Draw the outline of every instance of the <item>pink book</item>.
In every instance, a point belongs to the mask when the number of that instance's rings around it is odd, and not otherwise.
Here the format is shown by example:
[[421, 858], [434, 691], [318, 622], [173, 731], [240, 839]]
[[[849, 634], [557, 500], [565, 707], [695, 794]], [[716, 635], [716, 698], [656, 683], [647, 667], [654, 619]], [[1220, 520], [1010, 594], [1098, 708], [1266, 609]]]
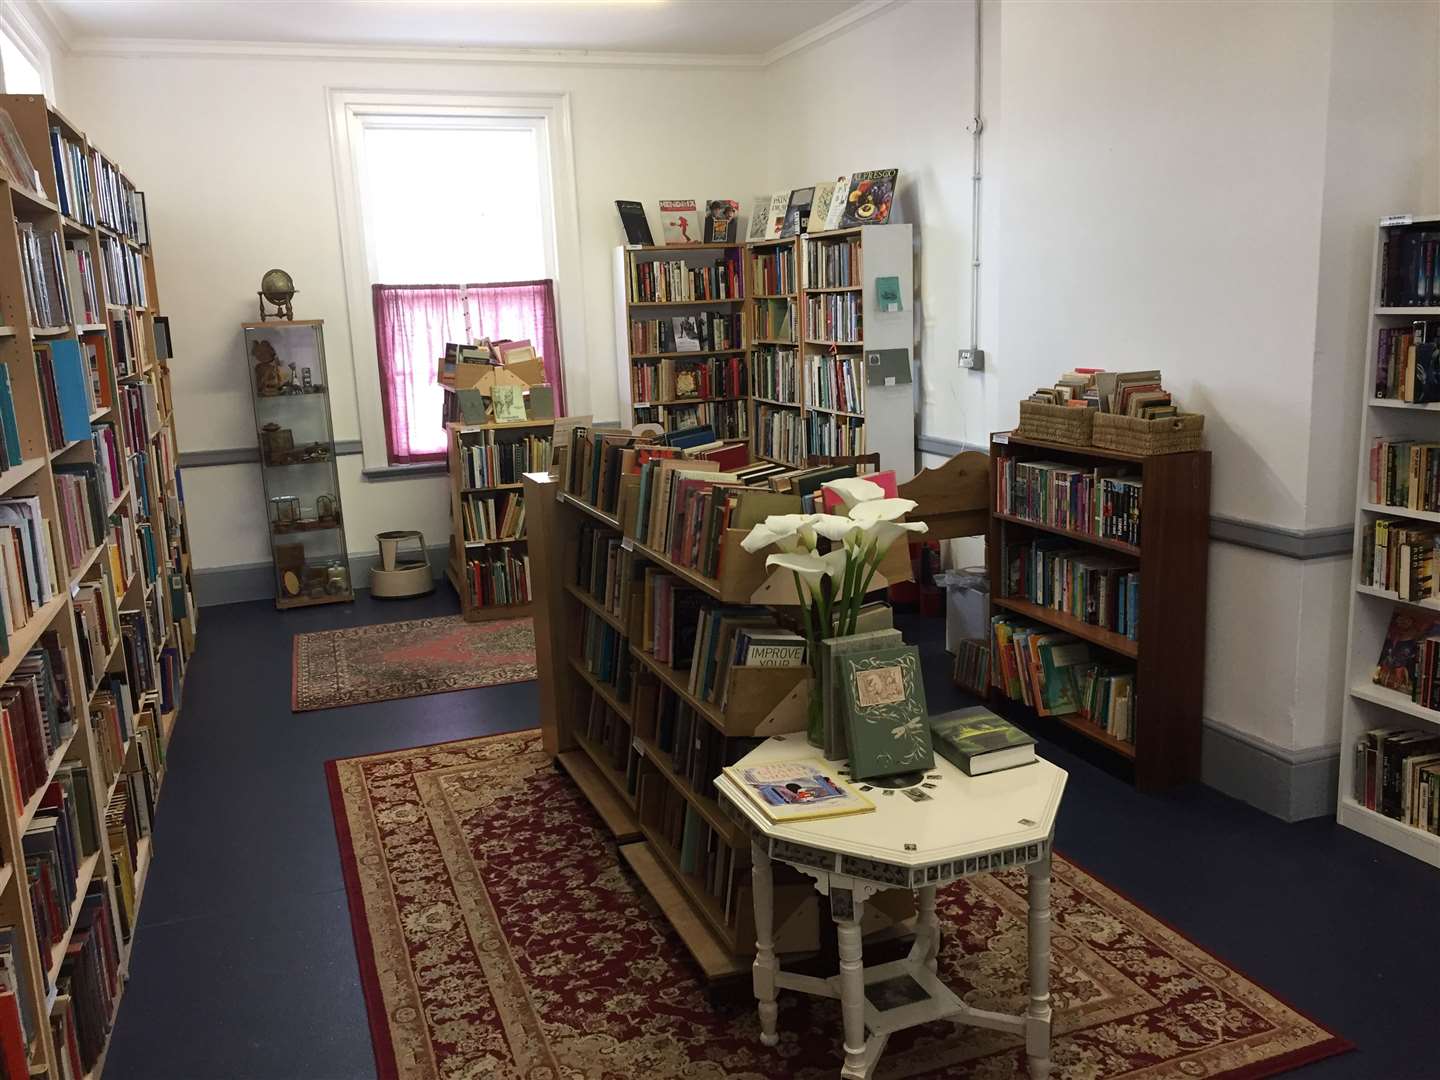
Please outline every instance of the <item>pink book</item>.
[[[891, 469], [860, 478], [879, 485], [884, 492], [884, 498], [893, 498], [898, 497], [898, 492], [895, 472]], [[828, 484], [822, 484], [822, 502], [823, 512], [828, 514], [835, 513], [841, 504], [841, 498], [837, 493], [831, 490]]]

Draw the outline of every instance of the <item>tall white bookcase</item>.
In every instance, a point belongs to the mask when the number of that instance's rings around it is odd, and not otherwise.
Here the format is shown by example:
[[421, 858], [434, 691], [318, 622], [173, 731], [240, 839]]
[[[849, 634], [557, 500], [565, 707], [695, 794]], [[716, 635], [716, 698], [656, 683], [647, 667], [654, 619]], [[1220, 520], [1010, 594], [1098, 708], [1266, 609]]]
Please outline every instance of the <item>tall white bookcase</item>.
[[[1365, 379], [1362, 394], [1362, 431], [1358, 456], [1356, 521], [1352, 565], [1352, 593], [1348, 634], [1347, 689], [1343, 710], [1337, 820], [1343, 825], [1436, 866], [1440, 866], [1440, 837], [1367, 808], [1355, 798], [1357, 743], [1368, 730], [1384, 727], [1401, 727], [1440, 734], [1440, 712], [1412, 702], [1407, 695], [1374, 684], [1373, 673], [1395, 608], [1405, 603], [1394, 593], [1363, 583], [1364, 560], [1361, 545], [1366, 542], [1365, 526], [1379, 519], [1401, 519], [1419, 524], [1440, 522], [1440, 513], [1371, 503], [1371, 444], [1376, 437], [1440, 442], [1440, 403], [1415, 404], [1376, 396], [1376, 375], [1380, 331], [1421, 319], [1440, 319], [1440, 306], [1381, 307], [1383, 257], [1388, 233], [1395, 228], [1431, 225], [1440, 232], [1440, 215], [1408, 217], [1401, 226], [1388, 219], [1376, 230]], [[1440, 598], [1408, 605], [1440, 612]]]

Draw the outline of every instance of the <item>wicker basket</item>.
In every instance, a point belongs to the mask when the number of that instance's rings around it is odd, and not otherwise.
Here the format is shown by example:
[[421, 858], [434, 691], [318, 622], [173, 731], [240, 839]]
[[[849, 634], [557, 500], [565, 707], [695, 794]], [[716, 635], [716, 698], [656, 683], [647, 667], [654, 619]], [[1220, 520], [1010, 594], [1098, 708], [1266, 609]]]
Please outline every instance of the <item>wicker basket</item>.
[[1094, 417], [1093, 432], [1093, 445], [1101, 448], [1145, 456], [1193, 451], [1202, 449], [1204, 414], [1182, 414], [1177, 416], [1149, 420], [1098, 412]]
[[1020, 421], [1015, 433], [1022, 438], [1081, 446], [1092, 445], [1092, 425], [1096, 414], [1094, 410], [1087, 408], [1069, 407], [1029, 401], [1020, 401]]

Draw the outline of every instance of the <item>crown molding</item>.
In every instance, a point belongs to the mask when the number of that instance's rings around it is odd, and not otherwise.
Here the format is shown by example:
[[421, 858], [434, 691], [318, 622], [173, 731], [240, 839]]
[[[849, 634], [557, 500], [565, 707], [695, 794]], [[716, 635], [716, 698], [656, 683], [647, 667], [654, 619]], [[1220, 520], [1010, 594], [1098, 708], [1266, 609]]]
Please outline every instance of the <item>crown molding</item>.
[[53, 53], [63, 53], [69, 49], [70, 36], [65, 27], [63, 17], [45, 0], [31, 0], [11, 5], [11, 9], [21, 23]]
[[550, 65], [657, 68], [764, 69], [784, 58], [818, 44], [893, 7], [904, 0], [864, 0], [831, 19], [796, 36], [761, 54], [733, 54], [657, 53], [602, 50], [416, 46], [389, 46], [381, 45], [72, 36], [66, 33], [48, 0], [36, 0], [24, 7], [37, 15], [60, 48], [71, 55], [120, 58], [160, 57], [265, 60], [321, 60], [411, 63]]
[[867, 20], [883, 11], [898, 5], [903, 0], [864, 0], [844, 12], [809, 30], [803, 32], [773, 48], [760, 56], [762, 67], [767, 67], [788, 56], [820, 43], [839, 33]]

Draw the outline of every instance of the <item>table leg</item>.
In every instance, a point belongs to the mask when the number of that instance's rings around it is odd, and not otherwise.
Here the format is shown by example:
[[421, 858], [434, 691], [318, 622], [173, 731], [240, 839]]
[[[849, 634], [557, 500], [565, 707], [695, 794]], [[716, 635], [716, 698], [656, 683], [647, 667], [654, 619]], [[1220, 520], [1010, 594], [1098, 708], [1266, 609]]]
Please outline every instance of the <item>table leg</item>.
[[862, 929], [863, 903], [852, 890], [831, 884], [830, 895], [832, 916], [837, 926], [839, 958], [839, 975], [843, 1024], [845, 1061], [840, 1075], [847, 1080], [866, 1080], [867, 1066], [864, 1009], [865, 1002]]
[[1030, 998], [1025, 1020], [1025, 1037], [1028, 1068], [1031, 1080], [1045, 1080], [1051, 1071], [1050, 1050], [1050, 1034], [1052, 1011], [1049, 998], [1050, 925], [1051, 919], [1050, 904], [1051, 862], [1048, 853], [1043, 859], [1028, 866], [1028, 937]]
[[933, 972], [937, 971], [940, 942], [940, 931], [936, 911], [936, 886], [925, 886], [918, 891], [917, 937], [915, 958], [924, 963]]
[[766, 844], [755, 838], [752, 842], [752, 874], [756, 953], [752, 968], [753, 991], [758, 1003], [758, 1010], [761, 1027], [761, 1043], [767, 1046], [778, 1045], [777, 1023], [778, 1009], [775, 977], [778, 967], [773, 946], [773, 873]]

